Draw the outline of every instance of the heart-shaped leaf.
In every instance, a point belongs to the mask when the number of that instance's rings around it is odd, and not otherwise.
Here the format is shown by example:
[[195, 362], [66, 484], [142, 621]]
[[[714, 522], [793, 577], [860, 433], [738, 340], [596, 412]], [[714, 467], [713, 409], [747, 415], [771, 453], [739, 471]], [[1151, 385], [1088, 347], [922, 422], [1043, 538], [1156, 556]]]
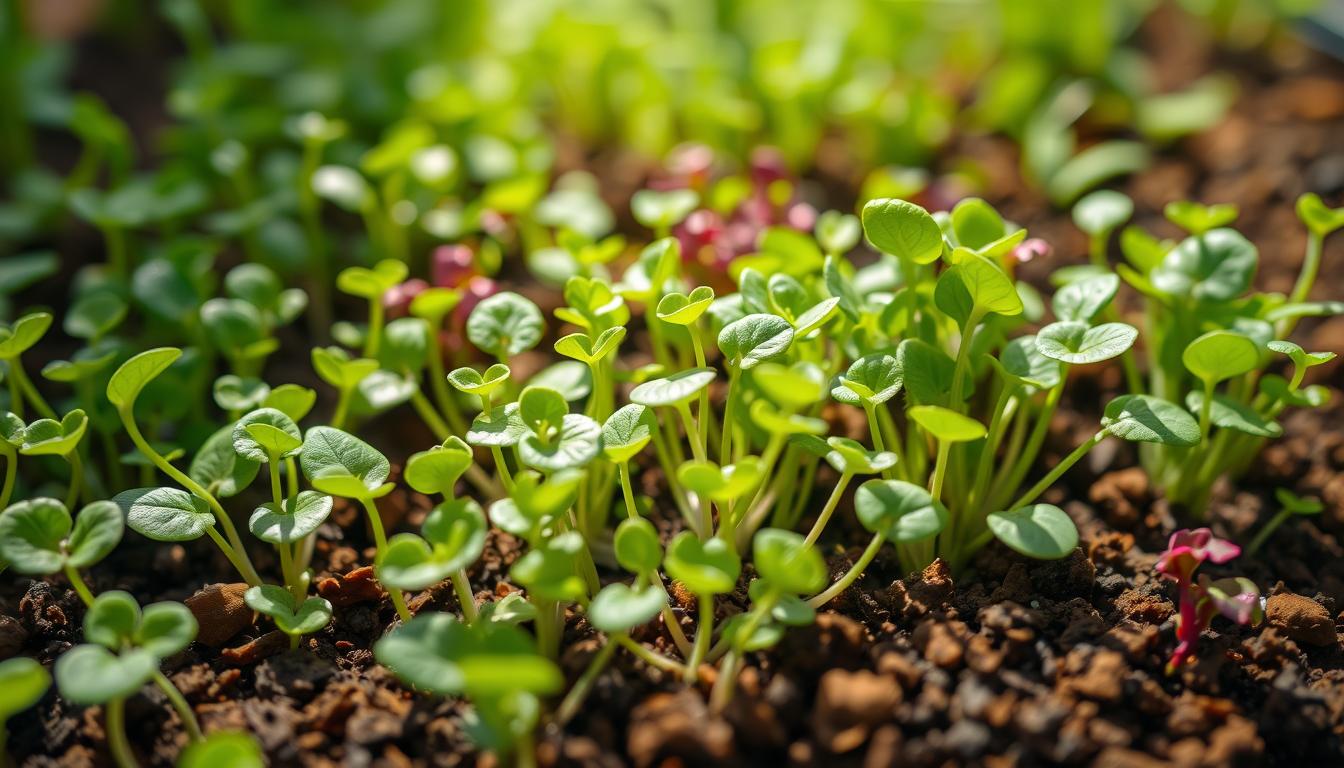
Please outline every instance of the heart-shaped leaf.
[[1125, 323], [1106, 323], [1096, 326], [1090, 326], [1080, 321], [1060, 321], [1042, 328], [1036, 337], [1037, 348], [1044, 356], [1069, 364], [1088, 364], [1100, 362], [1121, 355], [1132, 346], [1138, 335], [1137, 329]]
[[82, 409], [74, 409], [58, 422], [53, 419], [39, 419], [29, 424], [23, 432], [24, 441], [19, 450], [26, 456], [49, 455], [67, 456], [77, 448], [88, 427], [88, 418]]
[[1059, 289], [1052, 298], [1052, 310], [1059, 321], [1075, 321], [1091, 323], [1100, 312], [1108, 306], [1117, 292], [1120, 281], [1118, 276], [1112, 273], [1107, 273], [1080, 278], [1068, 283]]
[[556, 352], [567, 357], [577, 360], [591, 366], [613, 354], [626, 334], [626, 329], [621, 326], [605, 329], [595, 340], [585, 333], [570, 334], [558, 339], [554, 346]]
[[303, 447], [303, 437], [295, 422], [279, 410], [268, 408], [262, 408], [247, 413], [236, 423], [233, 434], [233, 448], [241, 457], [256, 462], [274, 461], [295, 455]]
[[614, 537], [614, 552], [620, 567], [637, 574], [648, 574], [655, 571], [662, 563], [663, 551], [656, 529], [652, 523], [643, 518], [627, 518], [618, 525]]
[[[1260, 437], [1275, 438], [1283, 435], [1283, 429], [1279, 424], [1260, 415], [1251, 406], [1216, 393], [1210, 406], [1210, 420], [1214, 426], [1233, 430]], [[1194, 389], [1186, 395], [1186, 406], [1192, 413], [1200, 413], [1204, 403], [1204, 392]]]
[[709, 368], [695, 368], [677, 372], [670, 376], [645, 382], [634, 388], [630, 394], [631, 401], [637, 404], [652, 407], [666, 407], [689, 401], [696, 396], [716, 378], [716, 372]]
[[825, 586], [828, 574], [825, 562], [819, 552], [809, 545], [803, 536], [795, 532], [772, 528], [764, 528], [757, 532], [753, 539], [753, 559], [758, 572], [762, 578], [783, 592], [795, 594], [812, 594]]
[[907, 396], [922, 404], [937, 404], [945, 401], [954, 375], [954, 361], [943, 351], [919, 339], [904, 339], [898, 347], [897, 354], [903, 374], [903, 383]]
[[0, 514], [0, 558], [7, 562], [18, 572], [28, 574], [49, 574], [59, 572], [67, 561], [62, 547], [71, 532], [72, 520], [68, 511], [60, 501], [49, 498], [36, 498], [11, 505]]
[[118, 494], [113, 500], [126, 515], [126, 524], [133, 530], [148, 538], [159, 541], [185, 541], [199, 538], [207, 528], [215, 525], [215, 518], [204, 500], [176, 488], [160, 487], [132, 489]]
[[204, 740], [189, 744], [183, 751], [177, 768], [259, 768], [265, 765], [263, 753], [253, 737], [244, 732], [222, 730], [209, 733]]
[[608, 633], [625, 632], [649, 622], [660, 613], [667, 600], [666, 594], [659, 586], [650, 584], [637, 588], [621, 583], [614, 583], [605, 587], [594, 596], [586, 612], [590, 623], [600, 631]]
[[586, 582], [578, 570], [579, 557], [585, 546], [581, 535], [574, 530], [558, 535], [546, 542], [542, 547], [530, 550], [510, 568], [510, 578], [525, 588], [531, 597], [556, 602], [576, 602], [587, 594]]
[[554, 663], [537, 653], [533, 640], [520, 629], [500, 621], [478, 621], [468, 627], [447, 613], [433, 612], [418, 616], [393, 630], [374, 645], [375, 658], [412, 686], [441, 695], [459, 695], [488, 698], [521, 691], [544, 695], [561, 690], [565, 678]]
[[592, 391], [591, 371], [586, 364], [572, 360], [563, 360], [552, 364], [533, 375], [527, 382], [529, 386], [543, 387], [559, 392], [565, 400], [572, 403], [581, 400]]
[[518, 403], [511, 403], [495, 407], [488, 413], [480, 414], [474, 419], [465, 439], [471, 445], [491, 447], [507, 447], [515, 445], [525, 436], [532, 433], [520, 416]]
[[893, 542], [908, 543], [926, 540], [940, 533], [949, 519], [948, 511], [924, 488], [905, 481], [872, 479], [862, 484], [855, 493], [855, 512], [865, 528]]
[[1035, 336], [1028, 335], [1013, 339], [1005, 344], [997, 359], [989, 358], [997, 373], [1009, 384], [1032, 387], [1043, 390], [1052, 388], [1059, 383], [1060, 373], [1060, 363], [1040, 353]]
[[1193, 235], [1202, 235], [1217, 227], [1224, 227], [1234, 222], [1239, 214], [1237, 206], [1230, 204], [1203, 205], [1198, 202], [1179, 200], [1168, 203], [1164, 208], [1163, 214], [1170, 221]]
[[356, 266], [347, 268], [338, 273], [335, 284], [341, 292], [370, 300], [380, 300], [384, 294], [405, 280], [409, 272], [407, 265], [399, 260], [383, 259], [371, 268]]
[[1132, 200], [1124, 194], [1110, 190], [1098, 190], [1084, 196], [1073, 206], [1072, 217], [1079, 229], [1092, 236], [1104, 236], [1125, 222], [1133, 215], [1134, 205]]
[[81, 296], [68, 310], [63, 323], [63, 327], [67, 334], [76, 338], [91, 340], [96, 340], [111, 332], [125, 319], [128, 309], [126, 302], [121, 296], [111, 290], [96, 290]]
[[319, 597], [309, 597], [296, 609], [293, 595], [285, 588], [274, 585], [261, 585], [250, 588], [244, 595], [245, 601], [250, 608], [271, 618], [278, 629], [290, 636], [302, 636], [319, 631], [331, 621], [333, 610], [331, 602]]
[[99, 645], [80, 645], [68, 651], [58, 658], [54, 666], [55, 677], [62, 697], [75, 704], [86, 705], [102, 704], [131, 696], [147, 683], [158, 669], [159, 659], [143, 649], [132, 649], [116, 655]]
[[755, 490], [763, 478], [764, 470], [758, 457], [748, 456], [734, 464], [720, 467], [710, 461], [692, 461], [684, 463], [677, 471], [678, 480], [685, 486], [696, 493], [719, 502], [729, 502], [743, 497]]
[[149, 350], [135, 355], [122, 364], [109, 380], [106, 390], [107, 399], [118, 409], [126, 410], [132, 407], [140, 393], [148, 383], [160, 375], [182, 356], [182, 350], [170, 347]]
[[753, 381], [770, 399], [782, 407], [791, 410], [800, 409], [818, 402], [824, 397], [828, 389], [825, 373], [815, 363], [800, 361], [788, 366], [777, 363], [762, 363], [753, 370]]
[[100, 561], [113, 551], [122, 539], [125, 524], [121, 510], [114, 502], [104, 500], [93, 502], [83, 508], [76, 517], [68, 540], [65, 544], [66, 562], [73, 568], [87, 568]]
[[703, 542], [689, 531], [683, 531], [671, 540], [667, 549], [664, 566], [669, 576], [684, 585], [695, 594], [704, 596], [730, 593], [735, 587], [742, 563], [727, 542], [720, 538], [714, 538]]
[[518, 444], [519, 456], [524, 463], [546, 472], [585, 466], [599, 455], [601, 447], [601, 428], [593, 419], [581, 414], [565, 414], [558, 432], [544, 440], [535, 433], [526, 434]]
[[898, 458], [896, 454], [888, 451], [871, 451], [855, 440], [831, 435], [826, 441], [826, 445], [829, 449], [824, 455], [828, 463], [839, 472], [854, 474], [874, 474], [882, 472], [896, 465]]
[[943, 407], [930, 405], [921, 405], [910, 409], [907, 414], [926, 431], [942, 442], [965, 442], [977, 440], [985, 436], [987, 431], [983, 424], [972, 418]]
[[1249, 337], [1233, 331], [1211, 331], [1188, 343], [1182, 354], [1182, 362], [1189, 371], [1208, 385], [1243, 374], [1255, 369], [1259, 363], [1259, 349]]
[[663, 191], [648, 189], [640, 189], [630, 198], [631, 212], [640, 224], [655, 231], [665, 231], [686, 218], [699, 203], [699, 195], [692, 189], [675, 189]]
[[283, 384], [271, 390], [261, 403], [262, 407], [275, 409], [283, 413], [296, 423], [300, 421], [309, 413], [316, 402], [316, 392], [309, 388], [293, 384]]
[[410, 456], [406, 463], [404, 475], [408, 484], [417, 491], [428, 495], [433, 494], [452, 496], [458, 480], [474, 462], [471, 448], [463, 441], [455, 436], [451, 436], [440, 446], [436, 446], [427, 451], [418, 452]]
[[676, 325], [687, 326], [694, 324], [709, 307], [716, 297], [713, 289], [708, 286], [696, 286], [689, 295], [677, 293], [666, 294], [660, 299], [656, 309], [657, 317], [662, 321]]
[[1078, 532], [1071, 518], [1059, 508], [1053, 505], [1040, 503], [1008, 511], [993, 512], [987, 516], [986, 523], [993, 535], [1010, 548], [1024, 555], [1039, 559], [1058, 559], [1068, 556], [1078, 545]]
[[1258, 262], [1258, 250], [1239, 233], [1230, 229], [1213, 229], [1205, 234], [1187, 238], [1168, 252], [1149, 276], [1153, 287], [1159, 292], [1172, 296], [1187, 296], [1200, 301], [1219, 302], [1229, 301], [1244, 293], [1249, 287]]
[[949, 222], [958, 245], [971, 249], [979, 249], [1003, 237], [1006, 232], [1006, 225], [1000, 214], [988, 203], [982, 199], [971, 197], [959, 201], [953, 208], [949, 217]]
[[480, 556], [485, 546], [488, 529], [484, 513], [479, 504], [471, 499], [458, 499], [445, 502], [435, 507], [426, 518], [422, 526], [422, 534], [433, 550], [433, 557], [452, 572], [466, 568]]
[[220, 377], [215, 380], [212, 391], [215, 402], [223, 410], [234, 412], [245, 412], [261, 407], [270, 393], [270, 387], [262, 380], [255, 378], [244, 378], [229, 374]]
[[1308, 192], [1297, 199], [1296, 210], [1298, 216], [1311, 232], [1318, 237], [1323, 238], [1344, 225], [1344, 209], [1331, 209], [1322, 200], [1318, 194]]
[[235, 495], [251, 484], [260, 469], [260, 463], [239, 455], [234, 449], [234, 428], [230, 426], [220, 429], [210, 436], [194, 456], [189, 471], [189, 476], [217, 497], [227, 498]]
[[1181, 447], [1193, 446], [1200, 442], [1200, 431], [1198, 423], [1184, 409], [1163, 399], [1147, 395], [1122, 395], [1112, 400], [1106, 407], [1101, 423], [1104, 429], [1111, 434], [1129, 441], [1148, 442]]
[[352, 391], [368, 376], [378, 370], [380, 364], [375, 360], [364, 358], [352, 359], [346, 351], [338, 347], [313, 348], [311, 355], [311, 359], [314, 370], [323, 381], [341, 391]]
[[277, 509], [274, 502], [267, 502], [256, 508], [249, 519], [249, 530], [259, 539], [275, 544], [290, 544], [301, 539], [316, 530], [329, 516], [333, 506], [332, 496], [310, 490], [304, 490], [297, 495], [292, 506], [290, 499], [283, 499], [283, 508]]
[[748, 370], [763, 362], [780, 356], [787, 352], [794, 338], [794, 329], [784, 318], [768, 314], [750, 314], [723, 327], [718, 337], [718, 345], [725, 358], [726, 362], [743, 370]]
[[132, 595], [124, 591], [113, 590], [100, 594], [86, 613], [84, 621], [84, 633], [87, 640], [115, 651], [127, 647], [139, 648], [162, 660], [184, 649], [197, 636], [198, 624], [190, 610], [180, 603], [162, 602], [149, 605], [142, 610]]
[[892, 354], [878, 353], [864, 356], [853, 362], [844, 375], [838, 378], [838, 385], [832, 389], [832, 395], [837, 401], [854, 405], [866, 403], [873, 405], [885, 403], [901, 391], [904, 375], [900, 359]]
[[534, 303], [518, 294], [510, 292], [499, 292], [485, 299], [474, 307], [466, 322], [466, 333], [472, 344], [482, 351], [501, 359], [515, 355], [535, 347], [541, 339], [544, 328], [544, 319], [541, 312]]
[[1011, 278], [999, 267], [985, 257], [973, 254], [969, 258], [949, 268], [940, 275], [935, 286], [934, 300], [937, 307], [964, 327], [973, 319], [992, 313], [1007, 316], [1014, 316], [1023, 313], [1024, 305]]
[[530, 386], [523, 390], [519, 398], [519, 414], [523, 422], [534, 433], [543, 438], [549, 438], [553, 430], [559, 429], [563, 419], [568, 413], [568, 403], [560, 392], [546, 387]]
[[146, 606], [143, 611], [132, 641], [134, 645], [147, 651], [159, 659], [164, 659], [185, 649], [196, 637], [199, 628], [196, 618], [184, 604], [173, 602], [160, 602]]
[[862, 224], [864, 233], [869, 243], [878, 250], [920, 264], [930, 264], [941, 256], [944, 244], [941, 230], [935, 220], [924, 208], [904, 200], [881, 198], [868, 201], [862, 211]]
[[616, 463], [628, 462], [648, 445], [657, 426], [652, 410], [645, 406], [632, 403], [624, 406], [613, 413], [602, 426], [601, 441], [603, 456], [609, 461]]
[[510, 368], [503, 364], [495, 364], [487, 368], [483, 374], [470, 367], [462, 367], [454, 370], [447, 375], [449, 383], [457, 389], [465, 393], [480, 396], [491, 394], [508, 381], [511, 374]]
[[0, 359], [13, 360], [35, 345], [45, 334], [52, 324], [53, 318], [51, 314], [46, 312], [37, 312], [24, 315], [10, 325], [0, 324]]
[[377, 498], [391, 489], [385, 485], [391, 466], [386, 458], [371, 446], [346, 432], [326, 426], [319, 426], [309, 430], [304, 439], [300, 461], [304, 473], [315, 489], [331, 495], [362, 499]]

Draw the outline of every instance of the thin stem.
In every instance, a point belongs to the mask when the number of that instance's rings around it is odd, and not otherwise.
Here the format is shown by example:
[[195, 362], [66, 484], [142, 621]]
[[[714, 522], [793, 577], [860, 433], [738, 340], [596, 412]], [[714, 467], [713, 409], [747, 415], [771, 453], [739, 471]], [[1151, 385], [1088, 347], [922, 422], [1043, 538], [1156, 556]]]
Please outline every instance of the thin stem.
[[1299, 303], [1306, 300], [1315, 281], [1319, 270], [1323, 247], [1323, 238], [1314, 232], [1309, 232], [1304, 258], [1303, 265], [1289, 298], [1289, 303]]
[[336, 406], [330, 422], [330, 426], [335, 429], [343, 429], [348, 415], [353, 388], [347, 387], [340, 389]]
[[1199, 416], [1200, 438], [1200, 443], [1203, 444], [1207, 439], [1211, 425], [1211, 409], [1215, 384], [1213, 380], [1203, 380], [1203, 398]]
[[623, 461], [618, 464], [619, 477], [627, 513], [629, 518], [633, 519], [639, 517], [639, 513], [636, 505], [635, 498], [630, 479], [630, 472], [628, 462]]
[[14, 384], [28, 401], [41, 416], [50, 419], [59, 420], [55, 412], [42, 397], [26, 374], [18, 356], [8, 359], [8, 374]]
[[876, 533], [860, 557], [844, 575], [830, 587], [821, 593], [811, 598], [807, 602], [814, 609], [819, 608], [829, 602], [842, 593], [859, 578], [876, 556], [885, 539], [882, 533]]
[[381, 294], [369, 300], [369, 325], [362, 357], [369, 358], [376, 358], [380, 348], [383, 327], [384, 311]]
[[694, 640], [691, 657], [687, 661], [683, 676], [686, 684], [694, 684], [699, 666], [709, 648], [714, 620], [714, 600], [712, 595], [699, 595], [699, 622]]
[[475, 604], [475, 599], [465, 569], [459, 569], [451, 578], [465, 619], [468, 624], [474, 623], [478, 615], [478, 610]]
[[[387, 544], [386, 537], [379, 513], [372, 499], [363, 496], [360, 500], [365, 510], [375, 539], [376, 551], [375, 563], [379, 561], [386, 550]], [[390, 599], [403, 623], [409, 622], [412, 617], [400, 589], [388, 588], [387, 591]]]
[[595, 655], [584, 672], [574, 684], [558, 708], [555, 715], [555, 722], [562, 726], [570, 720], [576, 714], [578, 709], [586, 698], [595, 682], [611, 659], [618, 644], [610, 639]]
[[662, 610], [662, 617], [669, 633], [683, 658], [689, 658], [693, 649], [692, 643], [686, 636], [670, 603], [671, 599], [660, 577], [655, 573], [650, 575], [650, 583], [657, 585], [664, 595], [664, 604]]
[[192, 709], [179, 689], [161, 671], [156, 671], [154, 675], [154, 682], [167, 697], [170, 704], [177, 713], [182, 722], [184, 727], [192, 741], [202, 741], [203, 735], [199, 723]]
[[732, 437], [734, 426], [734, 414], [737, 397], [737, 384], [740, 374], [737, 367], [725, 361], [729, 376], [729, 381], [722, 427], [722, 432], [719, 456], [720, 464], [732, 463], [731, 457]]
[[78, 570], [68, 563], [64, 565], [64, 572], [72, 586], [79, 596], [82, 602], [87, 606], [92, 606], [94, 601], [94, 597], [91, 591], [78, 572]]
[[838, 504], [845, 489], [853, 476], [852, 472], [847, 471], [842, 473], [837, 483], [834, 487], [816, 521], [805, 538], [804, 546], [809, 547], [815, 543], [823, 531]]
[[5, 454], [5, 471], [3, 484], [0, 488], [0, 511], [7, 507], [12, 495], [16, 480], [18, 456], [17, 452], [10, 452]]
[[109, 750], [115, 764], [120, 768], [139, 768], [135, 759], [125, 732], [124, 721], [124, 699], [114, 699], [106, 704], [104, 712], [106, 736]]
[[646, 648], [641, 644], [633, 640], [626, 635], [622, 634], [614, 637], [617, 643], [631, 652], [635, 656], [651, 666], [671, 673], [684, 675], [687, 667], [682, 664]]
[[932, 498], [936, 501], [940, 501], [945, 478], [949, 455], [952, 443], [948, 441], [939, 439], [938, 448], [933, 475], [931, 480], [930, 491]]
[[437, 440], [444, 441], [452, 435], [452, 431], [423, 393], [417, 383], [411, 394], [410, 402], [417, 413], [434, 434]]
[[1066, 457], [1061, 461], [1035, 485], [1025, 492], [1007, 508], [1010, 510], [1017, 509], [1029, 503], [1045, 491], [1061, 476], [1108, 434], [1104, 430], [1078, 446]]
[[982, 313], [972, 312], [963, 327], [956, 358], [949, 402], [950, 407], [954, 410], [960, 412], [962, 404], [962, 390], [967, 366], [969, 362], [969, 354], [975, 329], [981, 320]]
[[504, 488], [507, 493], [511, 493], [513, 488], [513, 479], [500, 446], [495, 445], [490, 448], [495, 464], [498, 477]]
[[1285, 509], [1280, 511], [1268, 522], [1261, 529], [1248, 545], [1246, 549], [1246, 554], [1254, 554], [1263, 546], [1268, 539], [1277, 529], [1284, 522], [1291, 516], [1291, 512]]
[[[681, 420], [691, 447], [693, 455], [697, 461], [707, 461], [704, 439], [700, 432], [699, 427], [692, 417], [689, 406], [684, 402], [676, 404], [675, 408]], [[721, 457], [721, 463], [726, 463]]]
[[71, 477], [64, 505], [70, 510], [74, 511], [81, 490], [83, 475], [83, 466], [79, 451], [75, 448], [65, 457], [70, 464]]

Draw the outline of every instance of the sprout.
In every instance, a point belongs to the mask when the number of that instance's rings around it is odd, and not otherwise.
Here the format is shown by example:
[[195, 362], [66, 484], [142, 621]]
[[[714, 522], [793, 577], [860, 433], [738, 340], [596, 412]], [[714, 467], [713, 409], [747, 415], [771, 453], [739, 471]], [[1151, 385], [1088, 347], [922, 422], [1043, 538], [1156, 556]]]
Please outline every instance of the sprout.
[[1225, 563], [1237, 557], [1242, 551], [1234, 544], [1214, 537], [1208, 528], [1192, 530], [1184, 529], [1172, 534], [1167, 549], [1159, 559], [1156, 567], [1160, 576], [1176, 582], [1179, 603], [1176, 627], [1178, 643], [1166, 667], [1168, 674], [1173, 674], [1193, 655], [1200, 635], [1216, 614], [1221, 614], [1239, 624], [1257, 624], [1263, 617], [1260, 594], [1256, 585], [1247, 579], [1238, 577], [1211, 581], [1204, 575], [1195, 580], [1195, 571], [1205, 560], [1218, 564]]

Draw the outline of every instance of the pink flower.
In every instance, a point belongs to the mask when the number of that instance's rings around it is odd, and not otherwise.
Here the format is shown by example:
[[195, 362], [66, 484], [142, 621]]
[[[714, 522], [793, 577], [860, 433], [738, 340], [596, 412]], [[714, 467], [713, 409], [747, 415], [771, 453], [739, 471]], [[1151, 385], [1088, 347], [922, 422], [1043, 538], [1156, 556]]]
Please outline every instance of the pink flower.
[[1025, 263], [1037, 258], [1046, 258], [1054, 251], [1050, 243], [1040, 238], [1031, 238], [1024, 241], [1014, 248], [1012, 255], [1013, 260], [1019, 263]]
[[383, 295], [382, 301], [390, 320], [405, 315], [413, 299], [425, 290], [430, 287], [424, 280], [417, 278], [411, 278], [390, 289]]
[[455, 288], [459, 287], [476, 274], [474, 258], [471, 249], [464, 245], [443, 245], [434, 249], [431, 258], [431, 278], [435, 286]]
[[1157, 569], [1164, 577], [1177, 581], [1189, 579], [1199, 564], [1207, 560], [1216, 564], [1225, 563], [1240, 555], [1241, 549], [1234, 543], [1214, 537], [1209, 527], [1192, 530], [1184, 529], [1171, 534], [1167, 551], [1162, 555], [1157, 564]]

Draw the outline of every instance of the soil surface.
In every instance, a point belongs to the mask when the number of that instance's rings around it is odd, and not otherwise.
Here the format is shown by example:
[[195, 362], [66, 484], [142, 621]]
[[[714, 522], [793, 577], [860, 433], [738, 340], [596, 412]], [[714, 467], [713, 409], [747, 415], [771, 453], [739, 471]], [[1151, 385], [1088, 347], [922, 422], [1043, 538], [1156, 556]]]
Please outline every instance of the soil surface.
[[[938, 561], [920, 573], [902, 574], [888, 551], [854, 587], [823, 610], [814, 626], [790, 630], [777, 648], [750, 655], [733, 702], [723, 717], [709, 715], [705, 702], [713, 669], [693, 689], [621, 651], [568, 727], [544, 729], [537, 756], [543, 766], [769, 765], [892, 766], [1093, 764], [1108, 767], [1344, 764], [1344, 650], [1337, 631], [1344, 615], [1344, 378], [1338, 361], [1314, 370], [1314, 379], [1337, 390], [1330, 408], [1286, 417], [1286, 436], [1268, 447], [1247, 478], [1218, 490], [1208, 524], [1219, 534], [1242, 542], [1277, 509], [1272, 492], [1281, 486], [1325, 501], [1324, 514], [1287, 522], [1260, 553], [1204, 572], [1250, 576], [1268, 595], [1266, 623], [1250, 629], [1215, 619], [1194, 664], [1169, 677], [1162, 670], [1174, 642], [1172, 590], [1153, 570], [1170, 532], [1184, 526], [1153, 492], [1126, 446], [1100, 448], [1046, 495], [1079, 525], [1083, 544], [1066, 560], [1041, 564], [991, 545], [956, 579]], [[318, 535], [319, 591], [337, 607], [334, 623], [294, 651], [242, 606], [238, 585], [206, 585], [229, 576], [227, 564], [207, 542], [163, 546], [132, 534], [90, 577], [94, 590], [127, 589], [143, 601], [188, 599], [201, 619], [202, 638], [164, 667], [195, 708], [205, 729], [242, 728], [254, 733], [274, 765], [492, 765], [465, 737], [459, 703], [411, 693], [373, 661], [370, 647], [396, 617], [371, 578], [372, 541], [359, 510], [340, 504]], [[1291, 208], [1298, 194], [1314, 190], [1336, 205], [1344, 192], [1344, 67], [1293, 43], [1264, 55], [1226, 56], [1174, 22], [1150, 25], [1143, 40], [1176, 86], [1216, 67], [1235, 73], [1243, 88], [1235, 110], [1219, 127], [1162, 151], [1153, 167], [1122, 186], [1137, 201], [1137, 221], [1168, 237], [1177, 232], [1159, 216], [1164, 203], [1184, 198], [1240, 205], [1239, 227], [1262, 250], [1258, 287], [1286, 292], [1295, 277], [1306, 237]], [[1020, 181], [1015, 147], [1005, 139], [965, 136], [957, 140], [947, 162], [970, 156], [984, 168], [988, 197], [1008, 215], [1054, 245], [1054, 256], [1025, 266], [1027, 279], [1041, 282], [1052, 267], [1086, 261], [1084, 240], [1067, 218]], [[48, 664], [79, 639], [83, 607], [65, 582], [6, 577], [0, 585], [0, 658], [27, 653]], [[12, 721], [10, 747], [22, 766], [106, 765], [100, 709], [71, 707], [53, 694]], [[186, 737], [160, 692], [148, 686], [127, 704], [130, 739], [146, 765], [171, 765]], [[1097, 404], [1119, 392], [1118, 370], [1089, 372], [1053, 424], [1045, 467], [1095, 429]], [[481, 598], [504, 594], [518, 543], [496, 532], [469, 577]], [[368, 427], [395, 462], [434, 440], [407, 412]], [[822, 540], [834, 572], [842, 572], [869, 536], [843, 512]], [[580, 617], [570, 616], [562, 665], [572, 681], [603, 642]], [[379, 502], [389, 526], [416, 529], [431, 501], [403, 489]], [[1343, 318], [1301, 325], [1295, 337], [1308, 349], [1344, 352]], [[1331, 241], [1316, 298], [1344, 298], [1344, 243]], [[448, 583], [414, 597], [412, 610], [458, 610]], [[655, 622], [635, 633], [647, 645], [671, 648], [665, 629]], [[738, 592], [719, 602], [724, 617], [743, 608], [747, 573]], [[853, 184], [845, 169], [822, 169], [829, 185]], [[252, 551], [263, 574], [276, 570], [263, 547]], [[231, 504], [236, 514], [252, 508], [246, 496]], [[656, 492], [658, 475], [648, 471], [642, 480]]]

